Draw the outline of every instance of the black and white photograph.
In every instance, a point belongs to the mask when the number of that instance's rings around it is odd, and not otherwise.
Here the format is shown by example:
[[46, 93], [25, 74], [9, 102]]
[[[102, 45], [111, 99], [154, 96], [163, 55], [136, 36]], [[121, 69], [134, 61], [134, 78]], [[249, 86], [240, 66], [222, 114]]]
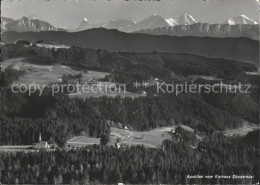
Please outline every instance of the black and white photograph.
[[259, 0], [1, 0], [1, 22], [0, 101], [0, 184], [31, 184], [112, 185], [145, 184], [202, 185], [206, 184], [259, 185], [260, 179], [260, 56]]

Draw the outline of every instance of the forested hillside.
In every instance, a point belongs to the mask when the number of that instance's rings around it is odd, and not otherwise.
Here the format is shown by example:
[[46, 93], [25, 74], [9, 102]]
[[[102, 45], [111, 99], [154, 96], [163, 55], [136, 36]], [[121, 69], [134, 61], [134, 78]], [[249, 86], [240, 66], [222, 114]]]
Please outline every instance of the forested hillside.
[[151, 35], [147, 34], [125, 33], [114, 30], [107, 30], [103, 28], [96, 29], [92, 29], [74, 33], [57, 31], [35, 32], [27, 32], [21, 33], [9, 31], [4, 33], [1, 40], [7, 44], [13, 43], [19, 40], [26, 40], [32, 42], [36, 42], [42, 40], [70, 46], [76, 46], [85, 48], [102, 49], [110, 51], [116, 51], [138, 53], [158, 51], [170, 53], [180, 53], [193, 54], [211, 58], [222, 58], [252, 63], [258, 66], [259, 50], [259, 42], [257, 41], [246, 38], [218, 38], [206, 37], [202, 38], [198, 37], [185, 37], [163, 36]]
[[[242, 125], [242, 119], [258, 124], [259, 112], [258, 96], [257, 91], [251, 94], [207, 93], [183, 93], [177, 96], [173, 94], [157, 93], [154, 87], [145, 88], [148, 97], [134, 98], [111, 98], [107, 97], [83, 99], [71, 99], [63, 95], [52, 96], [49, 88], [39, 97], [37, 93], [32, 96], [11, 93], [8, 89], [2, 90], [1, 98], [2, 116], [1, 125], [6, 128], [1, 132], [2, 144], [30, 144], [36, 141], [40, 131], [47, 141], [53, 140], [58, 143], [76, 135], [87, 135], [93, 137], [99, 137], [108, 130], [111, 125], [106, 124], [108, 120], [130, 126], [135, 130], [142, 131], [164, 126], [180, 123], [187, 125], [206, 133], [211, 133], [229, 128], [235, 128]], [[115, 82], [123, 83], [130, 87], [135, 80], [141, 81], [153, 78], [159, 78], [169, 83], [183, 83], [190, 80], [193, 75], [206, 75], [221, 79], [227, 83], [236, 83], [240, 82], [254, 84], [258, 84], [259, 78], [246, 76], [245, 72], [257, 70], [253, 65], [239, 62], [221, 59], [212, 59], [191, 55], [183, 54], [145, 53], [141, 54], [108, 52], [103, 50], [93, 50], [74, 47], [69, 49], [51, 49], [35, 47], [27, 47], [17, 44], [4, 47], [2, 51], [6, 58], [25, 57], [35, 64], [64, 64], [79, 68], [112, 72]], [[5, 86], [9, 86], [11, 82], [18, 79], [22, 72], [9, 69], [2, 73], [3, 79], [1, 83]], [[194, 83], [215, 83], [215, 81], [208, 81], [197, 79]], [[11, 138], [14, 127], [16, 133]], [[32, 135], [26, 135], [29, 131]], [[134, 91], [133, 87], [128, 89]], [[11, 116], [16, 118], [7, 118]]]
[[77, 67], [86, 67], [106, 71], [120, 71], [125, 73], [155, 76], [164, 78], [173, 76], [174, 74], [182, 76], [195, 75], [207, 75], [222, 78], [238, 78], [238, 75], [242, 75], [246, 71], [256, 71], [257, 67], [253, 65], [233, 60], [228, 60], [219, 58], [213, 59], [195, 55], [183, 54], [173, 54], [157, 52], [145, 53], [141, 53], [109, 52], [105, 50], [97, 50], [75, 47], [68, 49], [52, 49], [33, 46], [29, 47], [25, 47], [17, 44], [8, 46], [2, 48], [3, 59], [19, 57], [23, 56], [32, 60], [32, 62], [40, 64], [62, 64], [73, 65]]

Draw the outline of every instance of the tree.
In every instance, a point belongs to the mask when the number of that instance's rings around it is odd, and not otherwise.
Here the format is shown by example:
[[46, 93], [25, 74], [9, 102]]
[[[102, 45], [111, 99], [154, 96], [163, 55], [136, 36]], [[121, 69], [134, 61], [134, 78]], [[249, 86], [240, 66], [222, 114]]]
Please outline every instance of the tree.
[[1, 67], [0, 69], [0, 88], [5, 86], [6, 84], [6, 77], [5, 73], [1, 71]]
[[68, 76], [68, 75], [63, 74], [61, 80], [62, 78], [62, 83], [64, 84], [68, 84], [68, 79], [69, 81]]
[[64, 137], [60, 138], [58, 138], [57, 141], [58, 146], [60, 147], [64, 147], [66, 143], [67, 139]]
[[102, 134], [100, 141], [100, 144], [103, 145], [107, 145], [107, 144], [110, 140], [109, 135], [106, 134]]

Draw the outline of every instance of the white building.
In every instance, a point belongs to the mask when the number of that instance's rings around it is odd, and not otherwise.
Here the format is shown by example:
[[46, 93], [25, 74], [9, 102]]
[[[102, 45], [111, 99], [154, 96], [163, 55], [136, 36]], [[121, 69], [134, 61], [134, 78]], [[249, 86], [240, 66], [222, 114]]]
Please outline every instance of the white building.
[[32, 147], [35, 149], [49, 149], [50, 147], [50, 145], [46, 142], [48, 141], [42, 141], [41, 136], [41, 132], [39, 135], [39, 142], [38, 143], [34, 143]]
[[121, 146], [121, 144], [119, 143], [114, 144], [117, 146], [115, 147], [119, 149]]
[[42, 141], [38, 143], [34, 143], [33, 146], [34, 149], [49, 149], [50, 147], [48, 143], [46, 142], [48, 141]]
[[144, 97], [145, 96], [147, 95], [146, 91], [142, 91], [141, 93]]

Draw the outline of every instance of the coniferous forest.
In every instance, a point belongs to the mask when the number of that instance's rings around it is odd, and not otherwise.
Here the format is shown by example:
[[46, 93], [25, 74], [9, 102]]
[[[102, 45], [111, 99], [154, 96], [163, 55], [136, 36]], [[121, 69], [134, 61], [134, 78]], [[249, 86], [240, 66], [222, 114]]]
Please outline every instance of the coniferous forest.
[[[201, 143], [197, 150], [192, 150], [183, 143], [174, 144], [170, 141], [164, 141], [161, 149], [148, 149], [141, 146], [121, 149], [117, 149], [113, 147], [105, 147], [95, 146], [67, 151], [61, 149], [51, 152], [44, 151], [29, 153], [20, 152], [14, 153], [0, 153], [1, 160], [0, 164], [1, 174], [1, 181], [6, 184], [13, 184], [17, 183], [28, 184], [101, 184], [114, 184], [120, 182], [135, 184], [234, 184], [247, 184], [256, 183], [259, 178], [259, 147], [255, 146], [251, 146], [243, 140], [235, 140], [231, 143], [221, 136], [213, 135], [206, 143]], [[190, 179], [186, 177], [189, 175], [213, 175], [215, 178], [207, 179]], [[248, 178], [241, 179], [227, 178], [218, 178], [214, 175], [222, 176], [220, 175], [231, 176], [234, 174], [241, 175], [248, 175]], [[252, 136], [260, 135], [256, 132], [248, 134], [247, 139], [256, 139]]]

